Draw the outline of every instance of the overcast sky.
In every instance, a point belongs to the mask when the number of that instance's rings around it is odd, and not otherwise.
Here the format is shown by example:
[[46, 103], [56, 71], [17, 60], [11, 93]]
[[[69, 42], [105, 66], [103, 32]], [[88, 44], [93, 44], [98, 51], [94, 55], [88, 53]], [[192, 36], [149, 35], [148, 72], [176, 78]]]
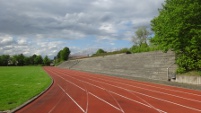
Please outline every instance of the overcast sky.
[[71, 51], [71, 54], [89, 54], [95, 51], [99, 48], [109, 51], [127, 47], [128, 48], [132, 46], [131, 38], [135, 31], [139, 26], [145, 26], [150, 28], [150, 22], [154, 17], [158, 15], [158, 10], [161, 6], [164, 0], [0, 0], [0, 55], [5, 54], [10, 54], [10, 55], [23, 53], [25, 55], [29, 56], [34, 54], [41, 55], [47, 55], [51, 57], [55, 56], [59, 50], [63, 49], [63, 47], [69, 47]]

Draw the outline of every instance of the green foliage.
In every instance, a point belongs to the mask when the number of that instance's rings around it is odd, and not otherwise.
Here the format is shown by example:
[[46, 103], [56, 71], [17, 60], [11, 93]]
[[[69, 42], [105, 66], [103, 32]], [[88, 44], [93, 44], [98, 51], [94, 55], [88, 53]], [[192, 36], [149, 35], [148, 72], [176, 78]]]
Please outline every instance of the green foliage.
[[133, 53], [137, 53], [146, 52], [153, 51], [162, 50], [157, 46], [148, 45], [147, 43], [143, 43], [143, 44], [140, 45], [142, 46], [133, 45], [130, 49], [131, 52]]
[[141, 26], [143, 27], [139, 27], [135, 33], [135, 36], [132, 37], [133, 39], [134, 44], [140, 46], [143, 44], [147, 43], [147, 41], [149, 33], [146, 28], [147, 27]]
[[55, 65], [60, 64], [60, 63], [69, 59], [70, 51], [71, 50], [67, 47], [65, 47], [57, 53], [57, 55], [54, 59], [54, 63]]
[[51, 62], [49, 58], [47, 57], [49, 56], [45, 56], [44, 60], [43, 58], [43, 63], [45, 66], [49, 66]]
[[65, 61], [68, 60], [70, 53], [70, 51], [68, 47], [67, 47], [63, 48], [63, 49], [60, 53], [61, 60]]
[[34, 60], [34, 64], [37, 65], [43, 64], [43, 59], [41, 55], [39, 55], [35, 57]]
[[[34, 54], [34, 55], [29, 57], [22, 55], [24, 54], [20, 54], [18, 55], [12, 55], [14, 56], [6, 55], [1, 55], [0, 58], [0, 66], [22, 66], [27, 65], [25, 66], [32, 65], [44, 65], [43, 59], [41, 55], [38, 55], [38, 56]], [[50, 63], [50, 59], [48, 57], [48, 64]], [[46, 63], [45, 65], [47, 65]]]
[[167, 51], [170, 49], [176, 52], [177, 56], [177, 60], [176, 62], [179, 66], [178, 72], [182, 73], [188, 71], [193, 70], [197, 70], [201, 69], [199, 65], [200, 65], [201, 55], [201, 17], [201, 4], [200, 0], [166, 0], [166, 2], [163, 6], [163, 8], [159, 10], [159, 16], [154, 18], [151, 22], [152, 29], [155, 33], [155, 37], [150, 41], [157, 45], [165, 51]]
[[24, 64], [25, 56], [22, 54], [18, 54], [20, 55], [14, 55], [11, 59], [13, 65], [23, 66]]
[[108, 53], [102, 49], [98, 49], [96, 53], [97, 55], [99, 54]]
[[0, 65], [3, 66], [7, 66], [9, 62], [8, 62], [10, 59], [10, 55], [3, 55], [1, 56], [0, 57]]
[[92, 57], [99, 56], [104, 56], [109, 55], [120, 54], [125, 53], [129, 54], [130, 52], [131, 51], [127, 48], [123, 48], [123, 49], [115, 51], [109, 52], [107, 52], [102, 49], [97, 50], [97, 52], [96, 53], [92, 55]]

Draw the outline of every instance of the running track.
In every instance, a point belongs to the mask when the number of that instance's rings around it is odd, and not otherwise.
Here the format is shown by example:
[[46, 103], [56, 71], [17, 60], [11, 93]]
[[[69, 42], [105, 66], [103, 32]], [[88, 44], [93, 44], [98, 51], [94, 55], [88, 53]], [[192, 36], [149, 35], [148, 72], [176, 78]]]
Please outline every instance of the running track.
[[201, 92], [197, 91], [180, 88], [163, 85], [142, 82], [124, 79], [108, 76], [77, 71], [52, 67], [44, 67], [44, 70], [53, 78], [54, 82], [51, 88], [36, 100], [21, 109], [15, 112], [20, 113], [167, 113], [201, 113]]

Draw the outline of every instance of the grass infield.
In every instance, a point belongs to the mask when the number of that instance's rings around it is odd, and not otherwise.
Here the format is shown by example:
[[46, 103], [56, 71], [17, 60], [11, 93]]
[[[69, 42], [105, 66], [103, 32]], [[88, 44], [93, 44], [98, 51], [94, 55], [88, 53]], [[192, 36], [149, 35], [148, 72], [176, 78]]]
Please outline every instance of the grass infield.
[[13, 109], [19, 106], [25, 102], [32, 98], [44, 90], [50, 85], [51, 81], [51, 79], [43, 69], [39, 66], [27, 66], [23, 67], [0, 67], [0, 111], [9, 110]]

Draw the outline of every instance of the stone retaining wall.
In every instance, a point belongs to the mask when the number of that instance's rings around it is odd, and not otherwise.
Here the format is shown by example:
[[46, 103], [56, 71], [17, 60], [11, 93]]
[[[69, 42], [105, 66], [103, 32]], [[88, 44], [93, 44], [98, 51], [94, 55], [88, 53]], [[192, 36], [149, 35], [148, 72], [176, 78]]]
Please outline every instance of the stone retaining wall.
[[182, 83], [192, 84], [201, 85], [201, 77], [199, 76], [189, 76], [177, 75], [176, 78], [177, 79], [172, 81]]

